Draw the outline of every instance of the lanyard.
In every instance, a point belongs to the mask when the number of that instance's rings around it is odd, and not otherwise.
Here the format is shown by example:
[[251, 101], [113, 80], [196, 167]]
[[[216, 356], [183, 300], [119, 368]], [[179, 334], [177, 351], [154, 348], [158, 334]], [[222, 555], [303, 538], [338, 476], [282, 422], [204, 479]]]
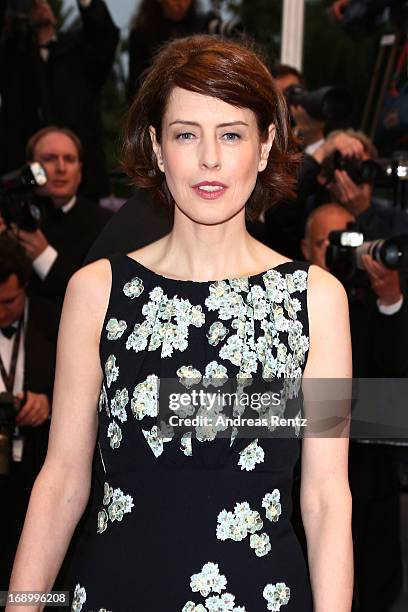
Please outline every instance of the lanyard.
[[6, 388], [7, 392], [12, 395], [13, 394], [14, 384], [17, 366], [18, 355], [23, 324], [23, 319], [21, 318], [19, 322], [17, 331], [15, 335], [13, 343], [12, 354], [9, 374], [7, 372], [0, 354], [0, 372]]

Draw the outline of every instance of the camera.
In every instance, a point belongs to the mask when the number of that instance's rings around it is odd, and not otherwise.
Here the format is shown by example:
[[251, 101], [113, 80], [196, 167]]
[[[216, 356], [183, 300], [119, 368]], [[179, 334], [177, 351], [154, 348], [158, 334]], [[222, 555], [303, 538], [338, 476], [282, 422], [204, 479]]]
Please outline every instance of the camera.
[[340, 230], [329, 232], [329, 245], [326, 252], [326, 264], [329, 270], [338, 278], [344, 282], [350, 282], [357, 272], [365, 270], [362, 261], [362, 255], [369, 254], [376, 261], [385, 267], [394, 270], [408, 271], [408, 235], [404, 234], [394, 236], [387, 239], [379, 239], [372, 241], [365, 241], [362, 233], [357, 230], [356, 225], [351, 223], [346, 230]]
[[7, 392], [2, 392], [0, 395], [0, 476], [7, 476], [10, 471], [12, 452], [13, 433], [15, 428], [15, 418], [24, 403], [24, 399], [20, 399]]
[[290, 85], [284, 92], [288, 106], [302, 106], [312, 118], [323, 121], [343, 121], [353, 113], [353, 102], [350, 93], [346, 90], [341, 88], [330, 86], [326, 86], [310, 92], [300, 85]]
[[346, 172], [354, 183], [360, 185], [364, 183], [369, 183], [373, 184], [381, 170], [380, 164], [372, 160], [366, 160], [364, 161], [354, 156], [348, 157], [343, 155], [338, 151], [334, 151], [333, 153], [323, 160], [321, 173], [327, 183], [332, 183], [335, 177], [334, 176], [336, 170], [341, 170]]
[[43, 208], [48, 204], [49, 199], [35, 194], [36, 188], [44, 186], [47, 182], [47, 177], [44, 169], [37, 161], [24, 166], [20, 169], [7, 174], [0, 177], [0, 215], [2, 216], [7, 227], [13, 222], [22, 230], [30, 232], [35, 231], [39, 226]]
[[214, 18], [209, 21], [207, 28], [208, 34], [213, 35], [218, 35], [223, 37], [230, 38], [240, 35], [243, 31], [243, 26], [241, 21], [237, 18], [232, 18], [227, 20], [223, 20], [219, 18]]

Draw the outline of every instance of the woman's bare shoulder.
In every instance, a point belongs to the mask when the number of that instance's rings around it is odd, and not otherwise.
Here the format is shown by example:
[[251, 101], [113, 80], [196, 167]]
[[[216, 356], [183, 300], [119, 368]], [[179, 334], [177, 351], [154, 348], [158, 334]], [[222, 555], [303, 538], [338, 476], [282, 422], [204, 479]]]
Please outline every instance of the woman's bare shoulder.
[[316, 303], [316, 306], [320, 305], [320, 307], [324, 305], [328, 306], [331, 304], [347, 302], [347, 294], [342, 284], [333, 274], [314, 264], [309, 265], [308, 278], [308, 296], [310, 301]]
[[96, 317], [103, 317], [108, 305], [109, 301], [112, 279], [111, 266], [109, 260], [104, 258], [91, 263], [79, 269], [71, 278], [68, 284], [65, 296], [64, 305], [64, 310], [71, 307], [80, 309], [83, 313], [87, 313], [89, 318]]

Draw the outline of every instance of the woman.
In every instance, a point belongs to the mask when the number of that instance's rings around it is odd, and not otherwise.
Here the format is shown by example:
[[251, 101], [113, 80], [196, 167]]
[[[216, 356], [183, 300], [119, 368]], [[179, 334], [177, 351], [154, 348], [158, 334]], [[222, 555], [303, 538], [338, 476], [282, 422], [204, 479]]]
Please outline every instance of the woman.
[[[11, 590], [50, 589], [90, 492], [93, 451], [98, 437], [90, 507], [72, 567], [73, 610], [156, 611], [200, 612], [206, 610], [316, 612], [349, 612], [352, 587], [351, 506], [347, 478], [347, 439], [305, 438], [303, 445], [301, 506], [307, 539], [311, 587], [302, 554], [290, 524], [292, 471], [300, 449], [294, 436], [241, 438], [230, 425], [218, 429], [191, 427], [180, 435], [167, 423], [158, 400], [158, 390], [179, 383], [186, 392], [200, 387], [219, 392], [228, 378], [242, 389], [252, 380], [330, 377], [349, 378], [351, 365], [347, 302], [342, 286], [328, 273], [306, 263], [290, 261], [253, 239], [245, 230], [245, 220], [292, 191], [298, 159], [288, 128], [286, 106], [263, 62], [248, 48], [204, 35], [172, 42], [161, 51], [130, 110], [125, 133], [124, 164], [137, 185], [151, 189], [175, 211], [173, 229], [167, 236], [135, 252], [96, 261], [75, 274], [68, 287], [60, 329], [52, 424], [47, 460], [35, 484], [13, 572]], [[189, 415], [192, 399], [179, 413]]]

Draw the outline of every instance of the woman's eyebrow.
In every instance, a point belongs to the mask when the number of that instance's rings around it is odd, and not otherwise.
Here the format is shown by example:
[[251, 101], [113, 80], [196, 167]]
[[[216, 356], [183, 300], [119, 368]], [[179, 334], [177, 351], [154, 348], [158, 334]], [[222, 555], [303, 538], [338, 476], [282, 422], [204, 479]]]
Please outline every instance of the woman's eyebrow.
[[[177, 119], [169, 124], [169, 127], [176, 124], [180, 124], [193, 126], [200, 127], [200, 124], [196, 122]], [[223, 127], [228, 127], [241, 125], [244, 126], [248, 127], [250, 126], [246, 123], [242, 121], [236, 121], [234, 122], [230, 122], [218, 124], [216, 127], [218, 128]]]

